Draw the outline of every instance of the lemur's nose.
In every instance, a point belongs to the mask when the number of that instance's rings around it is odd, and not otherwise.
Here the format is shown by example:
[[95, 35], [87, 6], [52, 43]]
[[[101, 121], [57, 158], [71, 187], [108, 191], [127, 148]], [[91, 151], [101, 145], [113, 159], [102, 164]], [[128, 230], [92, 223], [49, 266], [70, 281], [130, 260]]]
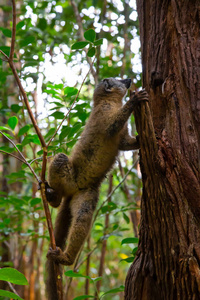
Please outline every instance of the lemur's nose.
[[120, 82], [121, 82], [125, 85], [127, 89], [130, 87], [131, 83], [132, 80], [129, 78], [128, 79], [120, 80]]

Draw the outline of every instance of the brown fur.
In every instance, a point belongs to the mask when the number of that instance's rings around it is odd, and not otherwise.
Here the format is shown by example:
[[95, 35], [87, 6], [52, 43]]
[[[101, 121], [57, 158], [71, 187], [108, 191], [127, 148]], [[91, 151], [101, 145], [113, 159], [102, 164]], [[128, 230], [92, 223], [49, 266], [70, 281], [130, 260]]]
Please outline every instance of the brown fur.
[[[98, 199], [99, 188], [103, 179], [114, 163], [119, 150], [133, 150], [138, 148], [138, 144], [135, 138], [129, 136], [127, 128], [127, 121], [133, 110], [136, 103], [142, 100], [147, 100], [147, 94], [144, 90], [132, 96], [130, 100], [122, 107], [122, 101], [131, 83], [131, 79], [121, 80], [123, 81], [112, 78], [102, 80], [95, 90], [93, 98], [94, 102], [94, 106], [85, 128], [70, 157], [69, 158], [63, 153], [56, 155], [49, 169], [49, 184], [53, 190], [48, 189], [47, 196], [49, 203], [54, 207], [61, 206], [56, 220], [55, 231], [55, 235], [57, 250], [50, 249], [47, 255], [48, 259], [47, 266], [48, 277], [47, 284], [48, 299], [57, 300], [55, 280], [53, 272], [53, 261], [65, 265], [72, 265], [90, 230], [93, 215]], [[67, 247], [65, 248], [66, 239], [68, 239]]]

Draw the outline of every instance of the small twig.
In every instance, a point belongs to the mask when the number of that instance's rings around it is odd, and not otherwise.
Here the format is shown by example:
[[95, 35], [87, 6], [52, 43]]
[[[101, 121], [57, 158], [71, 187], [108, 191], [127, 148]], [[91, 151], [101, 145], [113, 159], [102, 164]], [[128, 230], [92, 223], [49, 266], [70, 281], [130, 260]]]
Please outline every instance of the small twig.
[[19, 157], [14, 155], [14, 154], [4, 151], [0, 149], [0, 153], [1, 152], [5, 154], [9, 155], [13, 157], [26, 164], [26, 162], [22, 159]]
[[95, 215], [93, 221], [93, 225], [95, 221], [99, 213], [99, 212], [101, 209], [110, 198], [114, 193], [123, 183], [126, 179], [127, 177], [134, 167], [139, 160], [140, 159], [137, 159], [132, 166], [127, 172], [124, 177], [116, 187], [112, 190], [104, 201], [98, 209]]
[[[100, 259], [99, 267], [98, 272], [98, 277], [102, 277], [104, 272], [105, 259], [107, 247], [107, 239], [103, 239], [102, 243]], [[110, 212], [107, 212], [105, 216], [104, 237], [108, 233], [109, 223]], [[109, 180], [108, 195], [111, 193], [112, 189], [113, 181], [113, 177], [111, 173], [109, 175]], [[99, 294], [101, 285], [101, 281], [98, 281], [96, 284], [96, 291], [95, 296], [97, 297]], [[110, 196], [109, 201], [111, 201], [111, 197]]]
[[[76, 1], [72, 0], [71, 0], [71, 4], [74, 11], [75, 16], [77, 23], [79, 27], [79, 33], [81, 41], [82, 41], [86, 40], [84, 38], [84, 32], [83, 28], [82, 21], [80, 14], [78, 10], [78, 5], [77, 7]], [[94, 79], [96, 86], [98, 82], [97, 74], [93, 67], [93, 63], [90, 58], [90, 57], [87, 56], [87, 52], [86, 54], [86, 57], [87, 61], [90, 66], [91, 72]]]
[[39, 178], [38, 177], [33, 169], [26, 159], [22, 153], [17, 147], [13, 141], [9, 138], [1, 131], [0, 132], [14, 147], [20, 155], [23, 158], [21, 159], [18, 157], [10, 153], [6, 152], [2, 150], [0, 150], [0, 151], [10, 155], [21, 161], [27, 165], [35, 177], [38, 182], [40, 182]]
[[14, 142], [1, 131], [0, 132], [10, 143], [11, 143], [20, 155], [23, 159], [24, 161], [25, 163], [26, 161], [26, 160], [22, 153], [21, 152], [17, 147]]
[[[41, 156], [41, 157], [33, 159], [29, 164], [31, 165], [32, 163], [38, 160], [42, 160], [43, 158], [43, 156]], [[52, 154], [51, 156], [47, 156], [47, 159], [54, 157], [53, 156]]]
[[[78, 263], [79, 258], [81, 253], [81, 251], [80, 251], [75, 263], [75, 265], [73, 269], [74, 272], [78, 272], [78, 270], [80, 267], [85, 261], [98, 247], [96, 245], [91, 251], [87, 253], [85, 257]], [[74, 278], [70, 277], [67, 284], [66, 293], [66, 300], [68, 297], [69, 291], [72, 283], [73, 279]]]
[[13, 291], [19, 298], [20, 296], [19, 295], [13, 286], [8, 280], [7, 282], [12, 292]]
[[11, 61], [13, 61], [14, 53], [15, 42], [16, 32], [16, 5], [15, 0], [12, 0], [13, 12], [13, 17], [12, 32], [11, 45], [9, 59]]
[[[82, 82], [77, 94], [74, 101], [73, 102], [69, 109], [67, 113], [61, 122], [56, 131], [51, 138], [48, 143], [47, 146], [48, 147], [54, 138], [61, 127], [63, 123], [69, 114], [73, 107], [79, 95], [83, 85], [87, 77], [91, 70], [91, 67], [90, 67]], [[93, 59], [92, 66], [94, 63], [95, 59], [94, 57], [94, 61]]]
[[[9, 59], [9, 57], [1, 50], [0, 49], [0, 54], [1, 52], [3, 56], [4, 54], [4, 57], [7, 59], [3, 61], [8, 61]], [[3, 60], [3, 59], [2, 58], [2, 60]]]
[[74, 268], [74, 270], [73, 268], [74, 272], [78, 271], [78, 270], [80, 267], [85, 261], [90, 255], [91, 257], [91, 254], [99, 247], [95, 246], [91, 251], [87, 253], [85, 257], [78, 263], [77, 264]]

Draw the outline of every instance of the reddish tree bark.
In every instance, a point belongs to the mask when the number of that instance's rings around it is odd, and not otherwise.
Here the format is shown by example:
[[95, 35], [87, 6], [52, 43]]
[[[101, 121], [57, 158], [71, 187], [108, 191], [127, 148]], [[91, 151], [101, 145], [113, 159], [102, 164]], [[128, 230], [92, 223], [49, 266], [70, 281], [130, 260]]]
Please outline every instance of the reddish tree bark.
[[125, 299], [145, 300], [200, 299], [200, 173], [199, 169], [200, 161], [200, 45], [200, 0], [189, 1], [181, 0], [170, 0], [144, 1], [137, 0], [138, 12], [140, 24], [141, 43], [143, 68], [143, 85], [149, 93], [150, 97], [149, 103], [143, 103], [135, 110], [136, 124], [140, 139], [141, 148], [140, 153], [140, 160], [143, 178], [143, 192], [141, 208], [141, 219], [139, 249], [135, 260], [131, 266], [126, 278]]

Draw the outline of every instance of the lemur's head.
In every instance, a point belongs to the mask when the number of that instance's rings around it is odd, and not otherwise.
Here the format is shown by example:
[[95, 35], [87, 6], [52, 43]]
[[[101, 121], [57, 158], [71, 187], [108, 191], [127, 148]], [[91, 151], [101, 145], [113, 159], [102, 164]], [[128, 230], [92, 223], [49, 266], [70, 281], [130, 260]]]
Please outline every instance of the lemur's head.
[[127, 91], [131, 85], [131, 79], [118, 80], [114, 78], [106, 78], [99, 83], [94, 92], [93, 98], [95, 103], [99, 103], [100, 101], [105, 99], [117, 101], [121, 101], [127, 92]]

